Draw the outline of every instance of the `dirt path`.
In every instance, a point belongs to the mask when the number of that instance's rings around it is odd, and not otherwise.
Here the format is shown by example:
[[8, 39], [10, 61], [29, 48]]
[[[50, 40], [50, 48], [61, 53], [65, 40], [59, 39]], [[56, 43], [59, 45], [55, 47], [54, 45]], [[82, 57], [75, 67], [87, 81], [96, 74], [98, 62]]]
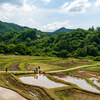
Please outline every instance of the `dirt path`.
[[94, 65], [88, 65], [80, 66], [73, 68], [71, 68], [63, 70], [53, 71], [49, 71], [45, 73], [49, 73], [47, 74], [52, 73], [63, 72], [71, 70], [77, 69], [85, 67], [93, 66], [98, 65], [96, 64]]
[[[46, 72], [46, 74], [53, 73], [63, 72], [71, 70], [77, 69], [85, 67], [94, 66], [98, 65], [96, 64], [92, 64], [94, 65], [88, 65], [80, 66], [73, 68], [71, 68], [63, 70], [54, 71], [50, 71]], [[17, 71], [15, 72], [22, 73], [32, 73], [34, 71]], [[10, 73], [14, 73], [14, 71], [7, 71]], [[5, 73], [5, 71], [0, 71], [0, 73]]]

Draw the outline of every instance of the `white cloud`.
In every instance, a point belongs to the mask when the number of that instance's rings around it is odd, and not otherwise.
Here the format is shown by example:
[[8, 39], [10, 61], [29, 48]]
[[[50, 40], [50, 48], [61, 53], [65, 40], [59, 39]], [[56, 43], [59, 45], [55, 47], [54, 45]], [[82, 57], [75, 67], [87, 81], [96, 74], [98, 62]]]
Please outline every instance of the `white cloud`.
[[76, 0], [70, 3], [66, 2], [61, 8], [64, 12], [71, 12], [78, 13], [82, 13], [86, 11], [86, 7], [87, 8], [91, 6], [91, 3], [87, 0]]
[[33, 27], [31, 28], [36, 28], [40, 29], [40, 27], [41, 27], [45, 24], [47, 23], [49, 18], [48, 19], [49, 14], [57, 13], [58, 10], [52, 9], [54, 10], [42, 8], [37, 7], [34, 5], [28, 2], [28, 0], [22, 0], [23, 2], [24, 3], [20, 6], [11, 4], [12, 3], [4, 3], [0, 5], [0, 19], [1, 21], [14, 23], [24, 26]]
[[69, 28], [73, 28], [71, 27], [73, 26], [69, 25], [69, 21], [67, 20], [63, 22], [57, 22], [57, 21], [53, 23], [49, 24], [45, 26], [43, 26], [42, 30], [44, 31], [48, 31], [48, 32], [57, 30], [58, 29], [62, 27]]
[[46, 5], [48, 3], [52, 0], [42, 0]]
[[37, 19], [39, 15], [37, 14], [40, 14], [40, 9], [36, 9], [38, 8], [33, 5], [29, 5], [26, 0], [23, 0], [23, 2], [24, 2], [22, 6], [19, 6], [8, 3], [3, 3], [5, 4], [0, 5], [0, 20], [8, 22], [16, 23], [17, 24], [22, 25], [26, 26], [25, 25], [30, 27], [34, 27], [37, 26], [36, 17]]
[[[90, 7], [92, 2], [91, 3], [87, 0], [75, 0], [72, 2], [65, 2], [65, 3], [61, 8], [57, 8], [55, 4], [55, 8], [51, 8], [51, 9], [47, 7], [47, 8], [41, 6], [35, 5], [34, 1], [35, 2], [36, 1], [38, 0], [33, 0], [34, 2], [31, 2], [32, 0], [19, 0], [21, 1], [21, 5], [17, 5], [12, 3], [6, 3], [8, 2], [0, 4], [0, 20], [2, 21], [14, 23], [25, 26], [25, 25], [31, 27], [41, 29], [44, 31], [53, 31], [57, 29], [62, 27], [71, 28], [71, 25], [70, 25], [68, 20], [67, 22], [66, 18], [70, 19], [73, 25], [77, 25], [78, 23], [78, 22], [82, 24], [82, 22], [79, 22], [79, 17], [76, 16], [78, 15], [72, 15], [74, 16], [70, 15], [74, 13], [79, 13], [85, 12], [88, 7]], [[41, 0], [38, 2], [42, 1], [46, 3], [48, 3], [52, 0]], [[96, 0], [96, 1], [95, 5], [98, 6], [100, 0]], [[65, 19], [66, 21], [62, 22], [58, 22], [60, 21]], [[80, 13], [80, 19], [84, 18], [83, 17], [83, 15], [82, 17]], [[88, 19], [92, 16], [86, 16], [89, 17]], [[68, 13], [70, 12], [74, 12], [72, 13]], [[86, 15], [86, 13], [83, 14]], [[50, 23], [52, 24], [47, 24]], [[55, 21], [56, 19], [56, 23]], [[74, 19], [74, 23], [73, 21]], [[94, 7], [93, 8], [94, 10]], [[90, 10], [91, 12], [91, 9]], [[97, 12], [97, 9], [96, 10]]]
[[60, 8], [66, 8], [68, 6], [69, 2], [65, 2], [65, 4]]
[[95, 5], [95, 7], [100, 8], [100, 0], [96, 0]]

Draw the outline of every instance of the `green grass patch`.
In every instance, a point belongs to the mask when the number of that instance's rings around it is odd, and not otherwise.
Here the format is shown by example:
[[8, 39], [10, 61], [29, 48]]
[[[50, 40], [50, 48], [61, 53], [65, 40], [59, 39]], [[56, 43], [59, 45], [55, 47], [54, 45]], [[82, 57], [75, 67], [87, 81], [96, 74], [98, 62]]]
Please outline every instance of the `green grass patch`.
[[65, 72], [66, 75], [70, 75], [76, 71], [76, 69], [72, 69], [74, 70], [69, 70]]
[[100, 87], [96, 85], [91, 81], [89, 79], [85, 78], [86, 81], [93, 86], [100, 90]]
[[53, 71], [65, 70], [66, 69], [62, 67], [60, 68], [48, 70], [46, 70], [46, 72]]
[[20, 63], [19, 66], [20, 67], [22, 71], [27, 71], [25, 68], [25, 66], [26, 62], [22, 63]]
[[4, 67], [4, 71], [6, 68], [7, 67], [8, 67], [14, 63], [17, 63], [19, 61], [14, 61], [7, 63]]

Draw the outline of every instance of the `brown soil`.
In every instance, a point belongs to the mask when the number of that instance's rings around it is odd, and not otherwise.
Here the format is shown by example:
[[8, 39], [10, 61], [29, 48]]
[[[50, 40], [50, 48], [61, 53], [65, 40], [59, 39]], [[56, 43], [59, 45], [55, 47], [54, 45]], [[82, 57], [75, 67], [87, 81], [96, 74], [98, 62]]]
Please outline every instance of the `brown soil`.
[[[33, 97], [31, 93], [35, 94], [38, 99], [39, 100], [55, 100], [45, 91], [46, 90], [40, 87], [31, 85], [25, 84], [17, 80], [16, 78], [9, 74], [4, 74], [3, 77], [5, 77], [9, 84], [8, 86], [15, 87], [13, 88], [19, 90], [20, 88], [20, 91], [25, 93], [24, 97], [25, 95], [27, 97], [28, 94], [28, 100], [33, 100], [34, 100], [34, 94]], [[32, 99], [32, 98], [33, 98], [33, 99]]]
[[75, 99], [76, 100], [100, 100], [100, 95], [96, 95], [94, 94], [88, 93], [81, 91], [75, 90], [77, 91], [73, 93], [73, 95]]
[[0, 71], [4, 71], [5, 70], [4, 67], [7, 63], [1, 63], [0, 66]]
[[72, 61], [61, 63], [56, 64], [56, 65], [67, 68], [78, 66], [87, 64], [91, 64], [92, 62], [86, 60], [82, 60], [76, 61], [70, 60]]
[[29, 71], [34, 71], [34, 70], [33, 66], [31, 66], [27, 64], [25, 64], [25, 69]]
[[[78, 69], [73, 73], [69, 74], [77, 77], [86, 78], [98, 78], [99, 80], [98, 80], [100, 83], [100, 78], [98, 77], [100, 77], [100, 73], [98, 72], [91, 72], [93, 71], [89, 72], [91, 71], [86, 71], [80, 68]], [[54, 73], [53, 75], [61, 77], [65, 77], [66, 75], [66, 73], [62, 72], [58, 72], [60, 73]]]
[[72, 75], [76, 76], [80, 76], [84, 78], [89, 78], [93, 77], [96, 78], [100, 77], [100, 73], [98, 72], [94, 72], [90, 71], [92, 72], [88, 71], [85, 71], [81, 69], [78, 69], [77, 71], [72, 74]]
[[11, 65], [10, 65], [8, 69], [11, 71], [17, 70], [21, 70], [21, 68], [19, 66], [20, 62], [16, 62], [18, 63], [15, 63]]
[[[67, 97], [71, 96], [72, 97], [74, 98], [74, 100], [100, 100], [100, 95], [93, 94], [82, 91], [74, 89], [66, 89], [62, 90], [59, 90], [55, 92], [58, 94], [62, 94], [60, 95], [59, 96], [61, 100], [66, 100], [61, 97], [63, 97], [63, 96], [67, 98], [65, 99], [68, 100]], [[73, 99], [72, 99], [72, 100], [73, 100]]]
[[29, 69], [29, 65], [27, 64], [25, 64], [25, 69], [29, 71], [31, 71]]
[[59, 76], [61, 78], [65, 77], [67, 75], [63, 72], [58, 72], [60, 73], [56, 73], [52, 74], [55, 76]]

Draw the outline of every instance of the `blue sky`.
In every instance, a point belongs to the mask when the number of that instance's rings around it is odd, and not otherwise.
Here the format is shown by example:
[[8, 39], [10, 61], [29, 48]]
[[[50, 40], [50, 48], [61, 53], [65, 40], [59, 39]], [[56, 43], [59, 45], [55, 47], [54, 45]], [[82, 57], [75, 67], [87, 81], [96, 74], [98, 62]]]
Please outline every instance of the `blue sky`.
[[43, 31], [53, 31], [60, 28], [60, 27], [71, 28], [81, 28], [88, 29], [88, 28], [93, 26], [96, 27], [100, 26], [100, 0], [0, 0], [0, 20], [6, 22], [15, 23], [24, 26], [28, 26], [30, 27], [39, 29]]

